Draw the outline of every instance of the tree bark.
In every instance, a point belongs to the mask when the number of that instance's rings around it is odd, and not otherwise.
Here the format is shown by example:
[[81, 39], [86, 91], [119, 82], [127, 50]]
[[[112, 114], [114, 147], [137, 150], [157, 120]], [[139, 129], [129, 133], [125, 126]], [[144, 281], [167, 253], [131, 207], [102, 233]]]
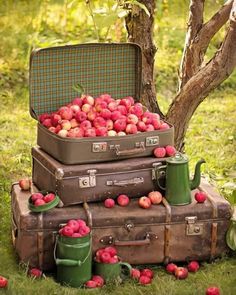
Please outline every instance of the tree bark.
[[204, 0], [191, 0], [190, 5], [190, 12], [189, 16], [188, 29], [184, 49], [183, 55], [180, 67], [179, 82], [179, 92], [190, 78], [194, 76], [202, 66], [204, 59], [204, 57], [210, 42], [213, 37], [227, 21], [232, 7], [233, 0], [228, 0], [213, 16], [209, 21], [203, 24]]
[[177, 95], [173, 101], [169, 109], [166, 117], [169, 122], [174, 124], [175, 128], [175, 145], [178, 150], [183, 150], [183, 142], [190, 119], [198, 106], [210, 92], [225, 80], [233, 71], [236, 65], [236, 0], [234, 0], [231, 12], [229, 26], [223, 42], [220, 48], [216, 53], [214, 57], [191, 78], [190, 78]]
[[163, 117], [157, 102], [156, 97], [155, 85], [153, 77], [154, 67], [154, 59], [156, 51], [156, 48], [153, 42], [153, 28], [154, 22], [155, 4], [156, 0], [140, 0], [139, 2], [145, 5], [150, 13], [150, 18], [144, 10], [139, 7], [135, 5], [132, 6], [132, 10], [126, 18], [126, 26], [128, 34], [128, 38], [129, 42], [133, 42], [139, 44], [142, 49], [142, 91], [140, 100], [150, 111], [159, 113]]

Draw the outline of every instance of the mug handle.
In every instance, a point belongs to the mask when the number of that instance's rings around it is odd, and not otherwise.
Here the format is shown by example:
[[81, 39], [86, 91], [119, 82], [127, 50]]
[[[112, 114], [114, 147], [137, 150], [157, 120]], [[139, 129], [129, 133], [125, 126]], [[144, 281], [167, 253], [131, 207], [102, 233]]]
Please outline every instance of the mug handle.
[[129, 274], [131, 274], [132, 267], [129, 263], [123, 262], [119, 262], [120, 266], [122, 267], [122, 266], [126, 267], [129, 271]]

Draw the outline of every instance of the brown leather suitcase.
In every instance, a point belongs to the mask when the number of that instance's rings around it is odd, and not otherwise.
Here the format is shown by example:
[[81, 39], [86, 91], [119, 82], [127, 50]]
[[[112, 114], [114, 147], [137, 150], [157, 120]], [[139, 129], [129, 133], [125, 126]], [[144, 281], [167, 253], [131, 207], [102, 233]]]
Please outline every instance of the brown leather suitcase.
[[137, 199], [132, 199], [128, 207], [122, 207], [116, 206], [111, 209], [104, 208], [103, 203], [90, 203], [89, 207], [80, 205], [62, 208], [55, 208], [45, 213], [30, 213], [27, 204], [30, 193], [21, 191], [18, 184], [14, 184], [11, 191], [12, 209], [12, 230], [13, 244], [21, 262], [25, 262], [33, 267], [39, 267], [44, 270], [53, 270], [55, 266], [53, 256], [55, 238], [60, 225], [73, 218], [81, 218], [87, 220], [92, 227], [93, 252], [99, 248], [109, 245], [115, 245], [120, 256], [126, 261], [132, 264], [150, 264], [165, 263], [169, 261], [208, 260], [228, 253], [229, 249], [226, 244], [225, 239], [231, 216], [231, 208], [228, 202], [212, 189], [210, 185], [202, 181], [201, 189], [207, 193], [208, 198], [206, 202], [201, 204], [193, 200], [190, 205], [182, 206], [169, 206], [165, 199], [162, 205], [154, 205], [149, 209], [138, 208]]
[[[32, 172], [32, 178], [35, 185], [42, 190], [48, 190], [55, 191], [65, 206], [86, 202], [99, 201], [109, 198], [115, 198], [120, 194], [126, 194], [130, 197], [139, 197], [146, 194], [151, 191], [156, 190], [160, 190], [155, 179], [156, 176], [155, 169], [159, 166], [165, 163], [165, 158], [159, 159], [152, 157], [147, 157], [124, 160], [108, 163], [101, 163], [74, 165], [65, 165], [56, 160], [46, 153], [40, 148], [32, 148], [33, 167]], [[165, 169], [161, 171], [160, 181], [163, 186]]]
[[[141, 49], [137, 44], [129, 43], [96, 43], [88, 44], [70, 45], [39, 49], [32, 52], [30, 60], [30, 113], [32, 117], [38, 121], [39, 115], [43, 113], [51, 113], [59, 109], [60, 107], [69, 103], [78, 96], [75, 86], [79, 84], [85, 89], [86, 93], [91, 95], [95, 98], [102, 94], [107, 93], [111, 95], [114, 99], [120, 99], [131, 95], [136, 101], [140, 101], [140, 96], [142, 84], [141, 78], [142, 76], [142, 54]], [[72, 164], [93, 163], [148, 156], [152, 155], [155, 147], [161, 146], [174, 145], [174, 128], [171, 124], [169, 129], [165, 130], [157, 130], [129, 135], [123, 136], [114, 136], [82, 138], [63, 138], [51, 132], [46, 128], [42, 124], [38, 123], [37, 130], [37, 144], [53, 157], [61, 162], [65, 164]]]

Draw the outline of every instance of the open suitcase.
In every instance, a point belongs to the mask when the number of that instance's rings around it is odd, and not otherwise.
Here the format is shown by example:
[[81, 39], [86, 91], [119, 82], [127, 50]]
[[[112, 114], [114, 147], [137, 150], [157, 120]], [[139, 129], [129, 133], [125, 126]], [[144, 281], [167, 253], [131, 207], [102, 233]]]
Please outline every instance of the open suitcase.
[[207, 201], [201, 205], [194, 200], [190, 205], [182, 206], [169, 206], [165, 199], [161, 205], [154, 205], [148, 209], [139, 208], [137, 199], [132, 199], [128, 207], [122, 207], [116, 206], [111, 209], [105, 208], [102, 203], [94, 203], [61, 208], [55, 208], [45, 213], [31, 213], [28, 208], [28, 200], [30, 192], [21, 191], [18, 184], [14, 184], [11, 191], [12, 209], [12, 231], [13, 243], [20, 261], [27, 263], [33, 267], [39, 267], [45, 271], [54, 270], [53, 253], [56, 235], [60, 225], [74, 218], [81, 218], [88, 221], [92, 229], [93, 253], [99, 248], [109, 245], [115, 245], [121, 258], [131, 264], [151, 264], [193, 260], [210, 260], [225, 254], [229, 251], [225, 241], [226, 232], [230, 223], [231, 211], [230, 205], [226, 200], [213, 190], [210, 185], [202, 181], [200, 189], [206, 192], [208, 197]]
[[[115, 198], [121, 194], [126, 194], [130, 197], [139, 197], [145, 195], [151, 191], [156, 190], [162, 191], [157, 185], [155, 169], [165, 163], [165, 158], [145, 157], [111, 162], [74, 165], [65, 165], [59, 162], [46, 153], [41, 148], [35, 147], [31, 149], [33, 162], [32, 175], [33, 183], [42, 190], [50, 190], [56, 192], [65, 206], [86, 202], [97, 201], [101, 201], [107, 198]], [[164, 168], [159, 172], [160, 176], [159, 181], [162, 186], [165, 179], [165, 169]]]
[[[69, 104], [72, 100], [78, 96], [74, 86], [79, 84], [85, 89], [86, 93], [96, 98], [101, 94], [108, 93], [115, 99], [123, 98], [131, 95], [136, 101], [140, 100], [142, 59], [141, 49], [137, 44], [127, 43], [114, 44], [99, 43], [97, 44], [85, 44], [53, 47], [36, 50], [32, 52], [30, 62], [30, 113], [33, 118], [38, 120], [40, 114], [45, 113], [51, 113], [57, 110], [61, 106]], [[129, 158], [149, 156], [153, 154], [153, 148], [160, 146], [174, 145], [174, 129], [172, 125], [170, 129], [164, 130], [158, 130], [123, 136], [118, 136], [71, 138], [63, 138], [45, 128], [42, 124], [38, 123], [37, 143], [48, 153], [61, 162], [65, 164], [70, 164], [93, 163], [125, 159]]]

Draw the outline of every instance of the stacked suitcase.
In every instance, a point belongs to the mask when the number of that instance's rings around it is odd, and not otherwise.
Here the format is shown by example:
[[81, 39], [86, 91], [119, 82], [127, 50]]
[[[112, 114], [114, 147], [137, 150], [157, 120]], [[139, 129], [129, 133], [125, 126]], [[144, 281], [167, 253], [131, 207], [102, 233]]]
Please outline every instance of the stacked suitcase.
[[[28, 208], [30, 193], [21, 191], [16, 183], [12, 188], [12, 234], [15, 247], [21, 261], [44, 270], [51, 270], [55, 267], [53, 257], [55, 238], [60, 225], [70, 219], [81, 218], [88, 221], [93, 230], [93, 252], [106, 245], [116, 245], [120, 256], [131, 264], [166, 263], [170, 261], [184, 261], [192, 259], [204, 260], [214, 258], [228, 251], [224, 238], [231, 214], [229, 204], [206, 183], [202, 184], [201, 189], [207, 193], [208, 199], [205, 204], [192, 203], [186, 206], [170, 206], [164, 197], [162, 204], [145, 210], [138, 207], [137, 198], [155, 190], [162, 191], [156, 182], [165, 183], [165, 170], [156, 169], [166, 163], [164, 158], [153, 158], [153, 148], [160, 146], [173, 145], [173, 127], [162, 131], [157, 130], [124, 136], [84, 138], [80, 139], [62, 138], [38, 123], [37, 147], [32, 148], [32, 178], [35, 185], [34, 190], [44, 190], [53, 191], [61, 198], [60, 207], [41, 213], [31, 213]], [[31, 55], [30, 72], [30, 113], [36, 120], [41, 113], [52, 112], [69, 103], [78, 95], [73, 86], [79, 83], [91, 95], [95, 97], [107, 92], [117, 99], [129, 96], [139, 99], [141, 86], [141, 49], [135, 44], [87, 44], [49, 48], [36, 51]], [[108, 198], [115, 198], [120, 194], [126, 194], [132, 199], [128, 207], [105, 208], [102, 201]]]

